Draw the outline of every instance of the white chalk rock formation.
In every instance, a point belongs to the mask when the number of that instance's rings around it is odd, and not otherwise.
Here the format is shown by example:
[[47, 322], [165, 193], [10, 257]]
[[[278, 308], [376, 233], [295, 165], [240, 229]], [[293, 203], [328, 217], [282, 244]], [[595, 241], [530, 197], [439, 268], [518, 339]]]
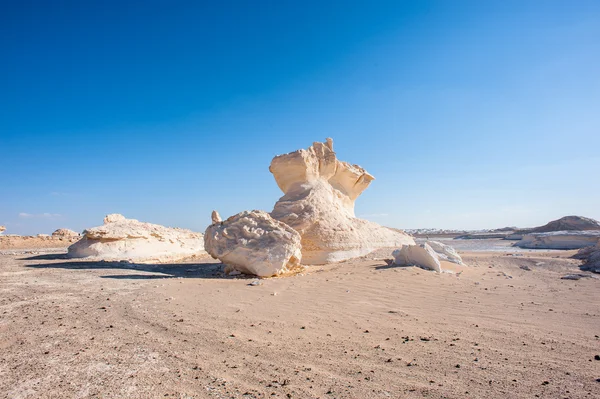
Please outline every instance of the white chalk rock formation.
[[4, 226], [0, 226], [0, 235], [3, 234], [4, 231], [6, 231], [6, 227]]
[[426, 242], [425, 244], [405, 245], [391, 253], [394, 258], [393, 264], [400, 266], [416, 266], [441, 273], [441, 266], [436, 252]]
[[455, 263], [460, 265], [464, 265], [462, 259], [453, 247], [449, 246], [437, 241], [427, 241], [427, 243], [437, 254], [440, 259]]
[[299, 232], [302, 238], [303, 264], [322, 264], [340, 261], [365, 255], [378, 248], [389, 247], [397, 247], [404, 244], [414, 244], [413, 238], [401, 231], [395, 231], [372, 222], [356, 218], [354, 211], [354, 203], [358, 196], [367, 188], [374, 177], [361, 167], [340, 161], [336, 157], [331, 138], [325, 143], [315, 142], [310, 148], [275, 157], [269, 168], [284, 195], [276, 204], [270, 216], [287, 224]]
[[275, 220], [267, 212], [254, 210], [241, 212], [223, 221], [213, 213], [213, 223], [206, 230], [204, 237], [206, 251], [213, 257], [219, 260], [228, 267], [226, 271], [236, 270], [242, 273], [266, 277], [282, 274], [299, 266], [302, 256], [301, 252], [300, 235], [294, 229], [282, 222]]
[[83, 231], [83, 238], [72, 245], [68, 249], [68, 258], [88, 258], [94, 260], [101, 260], [114, 261], [127, 260], [145, 263], [158, 263], [175, 261], [191, 256], [205, 254], [204, 247], [204, 242], [202, 234], [182, 229], [165, 227], [160, 225], [146, 223], [133, 219], [126, 219], [123, 215], [114, 214], [106, 216], [104, 225]]
[[56, 230], [52, 233], [52, 237], [59, 238], [67, 238], [78, 237], [79, 233], [69, 229], [62, 228]]
[[559, 249], [563, 250], [578, 249], [590, 246], [594, 246], [600, 238], [600, 230], [588, 230], [586, 231], [562, 231], [543, 233], [533, 233], [524, 235], [522, 240], [518, 241], [514, 245], [522, 248], [535, 249]]

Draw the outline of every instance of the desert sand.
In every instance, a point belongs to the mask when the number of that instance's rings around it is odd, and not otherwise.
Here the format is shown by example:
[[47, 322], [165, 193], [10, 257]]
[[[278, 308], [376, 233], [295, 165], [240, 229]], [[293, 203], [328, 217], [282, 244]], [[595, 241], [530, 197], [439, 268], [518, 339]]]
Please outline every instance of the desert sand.
[[513, 254], [509, 248], [498, 252], [459, 252], [468, 267], [442, 261], [442, 269], [457, 273], [435, 273], [412, 267], [387, 266], [391, 251], [382, 250], [362, 258], [310, 268], [290, 277], [262, 279], [224, 275], [222, 265], [207, 256], [172, 265], [159, 265], [95, 262], [66, 259], [65, 248], [41, 255], [0, 251], [0, 392], [2, 398], [405, 398], [600, 398], [600, 331], [600, 280], [589, 278], [574, 281], [560, 279], [567, 273], [581, 273], [578, 260], [568, 258], [576, 251], [548, 252], [524, 251]]

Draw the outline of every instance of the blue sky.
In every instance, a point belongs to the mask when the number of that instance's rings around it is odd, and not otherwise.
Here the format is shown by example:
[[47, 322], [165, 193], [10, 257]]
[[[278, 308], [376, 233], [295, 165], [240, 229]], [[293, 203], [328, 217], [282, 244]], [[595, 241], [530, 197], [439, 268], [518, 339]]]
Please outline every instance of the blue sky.
[[116, 212], [145, 221], [203, 231], [214, 208], [226, 217], [246, 209], [270, 210], [281, 194], [268, 170], [272, 157], [333, 137], [338, 158], [363, 166], [377, 178], [356, 202], [356, 214], [389, 226], [404, 228], [430, 227], [471, 229], [511, 225], [534, 226], [571, 213], [600, 219], [600, 1], [263, 1], [186, 2], [148, 1], [36, 1], [4, 3], [0, 18], [0, 224], [7, 225], [7, 233], [25, 234], [48, 233], [61, 226], [79, 230], [101, 224], [104, 214]]

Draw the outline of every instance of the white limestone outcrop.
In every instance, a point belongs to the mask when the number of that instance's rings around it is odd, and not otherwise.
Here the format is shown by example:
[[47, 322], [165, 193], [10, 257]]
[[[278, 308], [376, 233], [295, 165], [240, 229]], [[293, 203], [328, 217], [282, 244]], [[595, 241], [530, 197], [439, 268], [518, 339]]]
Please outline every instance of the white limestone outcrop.
[[326, 143], [315, 142], [311, 147], [275, 157], [269, 168], [278, 185], [285, 195], [279, 199], [271, 213], [272, 217], [287, 224], [300, 233], [302, 240], [303, 263], [308, 265], [335, 262], [365, 255], [378, 248], [397, 247], [406, 244], [414, 244], [413, 238], [401, 231], [395, 231], [372, 222], [355, 217], [354, 208], [355, 199], [369, 186], [374, 177], [361, 167], [337, 160], [332, 140], [328, 138]]
[[587, 231], [561, 231], [542, 233], [533, 233], [524, 235], [522, 239], [514, 244], [516, 246], [529, 249], [560, 249], [564, 250], [577, 249], [590, 246], [594, 246], [600, 238], [600, 231], [596, 230], [589, 230]]
[[456, 251], [453, 247], [449, 246], [437, 241], [427, 241], [427, 243], [437, 254], [440, 259], [444, 260], [461, 265], [465, 265], [464, 264], [461, 257]]
[[83, 234], [83, 238], [72, 245], [68, 249], [68, 258], [87, 258], [91, 260], [99, 260], [114, 261], [127, 260], [144, 263], [153, 262], [159, 263], [176, 261], [188, 257], [204, 254], [204, 242], [202, 234], [183, 229], [167, 227], [143, 222], [133, 219], [126, 219], [123, 215], [114, 214], [106, 216], [104, 225], [85, 230]]
[[399, 249], [393, 251], [392, 255], [394, 258], [393, 264], [400, 266], [416, 266], [441, 273], [442, 269], [436, 252], [426, 243], [424, 244], [404, 245]]
[[273, 219], [267, 212], [254, 210], [241, 212], [221, 222], [217, 212], [213, 212], [213, 223], [206, 230], [204, 237], [206, 251], [214, 258], [218, 259], [227, 266], [226, 272], [237, 270], [242, 273], [266, 277], [275, 276], [289, 271], [299, 266], [302, 257], [301, 250], [301, 239], [299, 233], [284, 223]]
[[56, 230], [52, 233], [52, 237], [59, 238], [65, 238], [78, 237], [80, 234], [72, 230], [63, 228], [61, 228]]

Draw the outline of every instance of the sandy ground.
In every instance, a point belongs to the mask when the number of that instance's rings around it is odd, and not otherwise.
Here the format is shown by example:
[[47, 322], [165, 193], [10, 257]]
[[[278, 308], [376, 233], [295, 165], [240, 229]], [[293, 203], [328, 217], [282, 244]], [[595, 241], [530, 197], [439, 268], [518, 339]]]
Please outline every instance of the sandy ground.
[[5, 254], [11, 250], [17, 250], [28, 249], [35, 252], [41, 249], [66, 248], [81, 239], [81, 237], [54, 237], [50, 236], [46, 237], [28, 236], [0, 236], [0, 254]]
[[292, 277], [260, 280], [261, 285], [249, 285], [254, 279], [225, 277], [211, 258], [164, 266], [82, 262], [64, 259], [64, 255], [0, 255], [0, 398], [260, 398], [600, 398], [600, 351], [600, 279], [560, 280], [567, 272], [578, 272], [578, 261], [566, 258], [571, 253], [527, 253], [520, 256], [482, 252], [463, 254], [469, 268], [443, 263], [458, 274], [437, 274], [414, 268], [396, 268], [372, 257], [307, 270]]

